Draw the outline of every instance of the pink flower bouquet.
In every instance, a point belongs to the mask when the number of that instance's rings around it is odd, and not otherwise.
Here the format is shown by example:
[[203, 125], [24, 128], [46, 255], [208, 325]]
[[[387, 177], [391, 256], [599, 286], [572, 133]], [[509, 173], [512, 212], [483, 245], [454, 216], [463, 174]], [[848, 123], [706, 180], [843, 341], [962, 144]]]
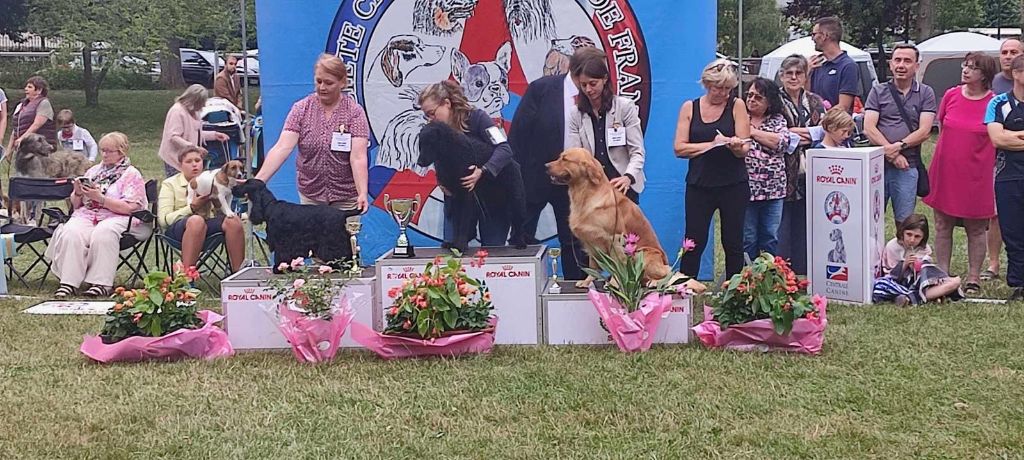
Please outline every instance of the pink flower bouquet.
[[588, 291], [588, 296], [613, 339], [620, 350], [627, 353], [649, 350], [654, 339], [663, 314], [671, 308], [672, 297], [668, 294], [651, 293], [641, 300], [639, 308], [630, 312], [620, 305], [611, 295], [592, 289]]
[[780, 334], [771, 319], [759, 319], [725, 327], [714, 319], [712, 307], [704, 306], [705, 321], [692, 328], [693, 332], [705, 346], [713, 348], [723, 348], [750, 351], [782, 351], [816, 355], [820, 353], [823, 343], [825, 330], [827, 325], [826, 302], [824, 298], [817, 295], [811, 298], [815, 308], [815, 312], [808, 312], [805, 316], [793, 320], [791, 328], [786, 334]]
[[133, 362], [149, 360], [173, 360], [187, 357], [209, 359], [233, 355], [234, 351], [225, 332], [215, 324], [223, 319], [223, 316], [208, 310], [199, 311], [197, 315], [203, 326], [197, 329], [182, 328], [158, 337], [133, 336], [125, 338], [113, 343], [104, 343], [100, 336], [86, 336], [79, 350], [92, 360], [103, 363], [120, 362]]
[[290, 344], [296, 358], [301, 362], [317, 363], [333, 359], [341, 342], [341, 338], [351, 322], [355, 314], [342, 292], [347, 282], [351, 277], [351, 272], [346, 270], [338, 271], [327, 265], [315, 266], [307, 265], [303, 258], [297, 258], [289, 263], [282, 263], [276, 268], [285, 275], [271, 281], [278, 304], [277, 312], [279, 329]]
[[366, 348], [371, 350], [383, 359], [391, 359], [425, 357], [454, 357], [470, 354], [487, 354], [493, 349], [498, 318], [493, 315], [490, 320], [490, 327], [481, 330], [465, 332], [455, 331], [444, 332], [441, 336], [433, 338], [423, 338], [413, 333], [402, 334], [386, 333], [378, 333], [368, 326], [358, 322], [352, 323], [352, 338]]

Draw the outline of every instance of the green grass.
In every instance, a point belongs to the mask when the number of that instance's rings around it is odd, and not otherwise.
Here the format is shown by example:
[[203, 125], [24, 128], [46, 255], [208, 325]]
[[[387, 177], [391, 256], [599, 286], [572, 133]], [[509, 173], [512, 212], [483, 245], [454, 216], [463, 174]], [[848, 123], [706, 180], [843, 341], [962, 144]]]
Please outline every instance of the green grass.
[[[0, 302], [0, 458], [639, 458], [1023, 458], [1024, 450], [1024, 339], [1018, 331], [1024, 320], [1022, 305], [946, 304], [917, 308], [831, 306], [823, 354], [817, 357], [710, 351], [698, 346], [656, 347], [646, 354], [627, 356], [609, 347], [496, 347], [493, 355], [466, 359], [384, 362], [362, 352], [345, 352], [332, 363], [316, 366], [298, 364], [289, 353], [245, 353], [226, 360], [122, 365], [93, 365], [77, 352], [82, 336], [100, 330], [102, 318], [29, 316], [19, 312], [39, 300], [9, 300]], [[133, 160], [148, 178], [163, 175], [155, 153], [164, 114], [173, 92], [103, 92], [103, 109], [79, 117], [95, 134], [120, 128], [133, 140]], [[965, 270], [963, 231], [956, 236], [953, 272]], [[81, 104], [81, 93], [55, 93], [55, 106]], [[984, 285], [986, 296], [1004, 296], [1007, 290], [997, 280]], [[217, 309], [216, 294], [202, 304]]]

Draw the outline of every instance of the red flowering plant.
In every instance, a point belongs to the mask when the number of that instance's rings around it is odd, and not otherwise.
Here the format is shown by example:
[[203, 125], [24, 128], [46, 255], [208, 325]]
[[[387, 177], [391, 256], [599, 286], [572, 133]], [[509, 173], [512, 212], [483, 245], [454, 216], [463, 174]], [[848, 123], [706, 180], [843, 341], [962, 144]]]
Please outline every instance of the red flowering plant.
[[682, 256], [696, 246], [693, 240], [685, 239], [678, 252], [677, 259], [670, 272], [666, 277], [651, 284], [644, 282], [645, 253], [638, 248], [639, 238], [637, 234], [630, 233], [624, 236], [619, 234], [613, 240], [613, 251], [608, 253], [598, 250], [592, 256], [596, 260], [599, 270], [582, 267], [585, 272], [593, 278], [605, 281], [603, 289], [609, 293], [628, 312], [633, 312], [640, 308], [642, 300], [652, 293], [665, 294], [679, 293], [686, 296], [684, 282], [687, 278], [677, 276], [676, 268]]
[[[454, 256], [438, 256], [428, 264], [419, 276], [405, 280], [401, 286], [393, 287], [387, 294], [393, 300], [386, 313], [386, 326], [384, 332], [388, 334], [413, 334], [425, 339], [438, 337], [449, 331], [479, 331], [489, 327], [493, 307], [489, 290], [484, 282], [468, 276], [458, 253]], [[486, 250], [479, 250], [470, 261], [470, 266], [477, 267], [484, 265], [488, 254]]]
[[761, 319], [771, 319], [775, 332], [780, 335], [787, 335], [792, 329], [794, 320], [801, 318], [817, 318], [826, 301], [823, 297], [816, 295], [812, 298], [807, 295], [808, 280], [799, 280], [785, 259], [763, 252], [739, 273], [723, 283], [723, 290], [711, 297], [714, 319], [720, 323], [722, 328]]
[[180, 329], [196, 329], [202, 326], [202, 321], [197, 315], [197, 306], [196, 299], [200, 291], [190, 285], [199, 278], [199, 272], [194, 266], [186, 267], [179, 263], [174, 266], [173, 275], [160, 271], [150, 272], [144, 279], [143, 288], [138, 289], [116, 288], [112, 297], [115, 303], [107, 313], [103, 329], [100, 334], [103, 343], [114, 343], [132, 336], [159, 337]]
[[352, 270], [336, 270], [327, 265], [315, 265], [307, 264], [305, 258], [299, 257], [289, 262], [281, 262], [277, 268], [282, 275], [273, 277], [269, 284], [275, 291], [275, 300], [283, 304], [288, 304], [308, 317], [323, 319], [331, 319], [337, 303], [333, 300], [340, 295], [348, 281], [353, 277]]

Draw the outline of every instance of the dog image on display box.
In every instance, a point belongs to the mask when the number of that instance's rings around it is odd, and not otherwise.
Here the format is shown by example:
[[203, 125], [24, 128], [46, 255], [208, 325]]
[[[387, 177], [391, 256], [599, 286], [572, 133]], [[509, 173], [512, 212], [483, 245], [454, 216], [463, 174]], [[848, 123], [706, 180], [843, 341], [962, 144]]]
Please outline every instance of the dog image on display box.
[[511, 242], [518, 248], [526, 247], [523, 229], [525, 222], [525, 194], [520, 166], [512, 157], [512, 152], [503, 132], [484, 111], [472, 108], [458, 83], [447, 80], [427, 86], [420, 94], [419, 103], [429, 123], [421, 130], [419, 143], [420, 155], [418, 162], [421, 166], [435, 165], [439, 184], [445, 195], [445, 246], [464, 251], [477, 232], [478, 222], [480, 243], [484, 246], [505, 246], [511, 229]]

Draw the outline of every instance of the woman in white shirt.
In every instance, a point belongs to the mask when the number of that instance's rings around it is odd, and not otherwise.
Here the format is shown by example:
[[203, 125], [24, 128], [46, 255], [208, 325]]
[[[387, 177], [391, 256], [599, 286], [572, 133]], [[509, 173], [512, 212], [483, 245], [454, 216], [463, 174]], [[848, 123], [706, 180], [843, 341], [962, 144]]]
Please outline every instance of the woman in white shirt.
[[569, 116], [567, 147], [581, 147], [593, 153], [601, 164], [613, 187], [637, 203], [644, 186], [644, 143], [638, 107], [629, 99], [614, 95], [609, 79], [609, 72], [606, 54], [596, 48], [582, 48], [576, 52], [580, 58], [580, 65], [572, 70], [572, 78], [581, 91], [577, 99], [577, 110]]

